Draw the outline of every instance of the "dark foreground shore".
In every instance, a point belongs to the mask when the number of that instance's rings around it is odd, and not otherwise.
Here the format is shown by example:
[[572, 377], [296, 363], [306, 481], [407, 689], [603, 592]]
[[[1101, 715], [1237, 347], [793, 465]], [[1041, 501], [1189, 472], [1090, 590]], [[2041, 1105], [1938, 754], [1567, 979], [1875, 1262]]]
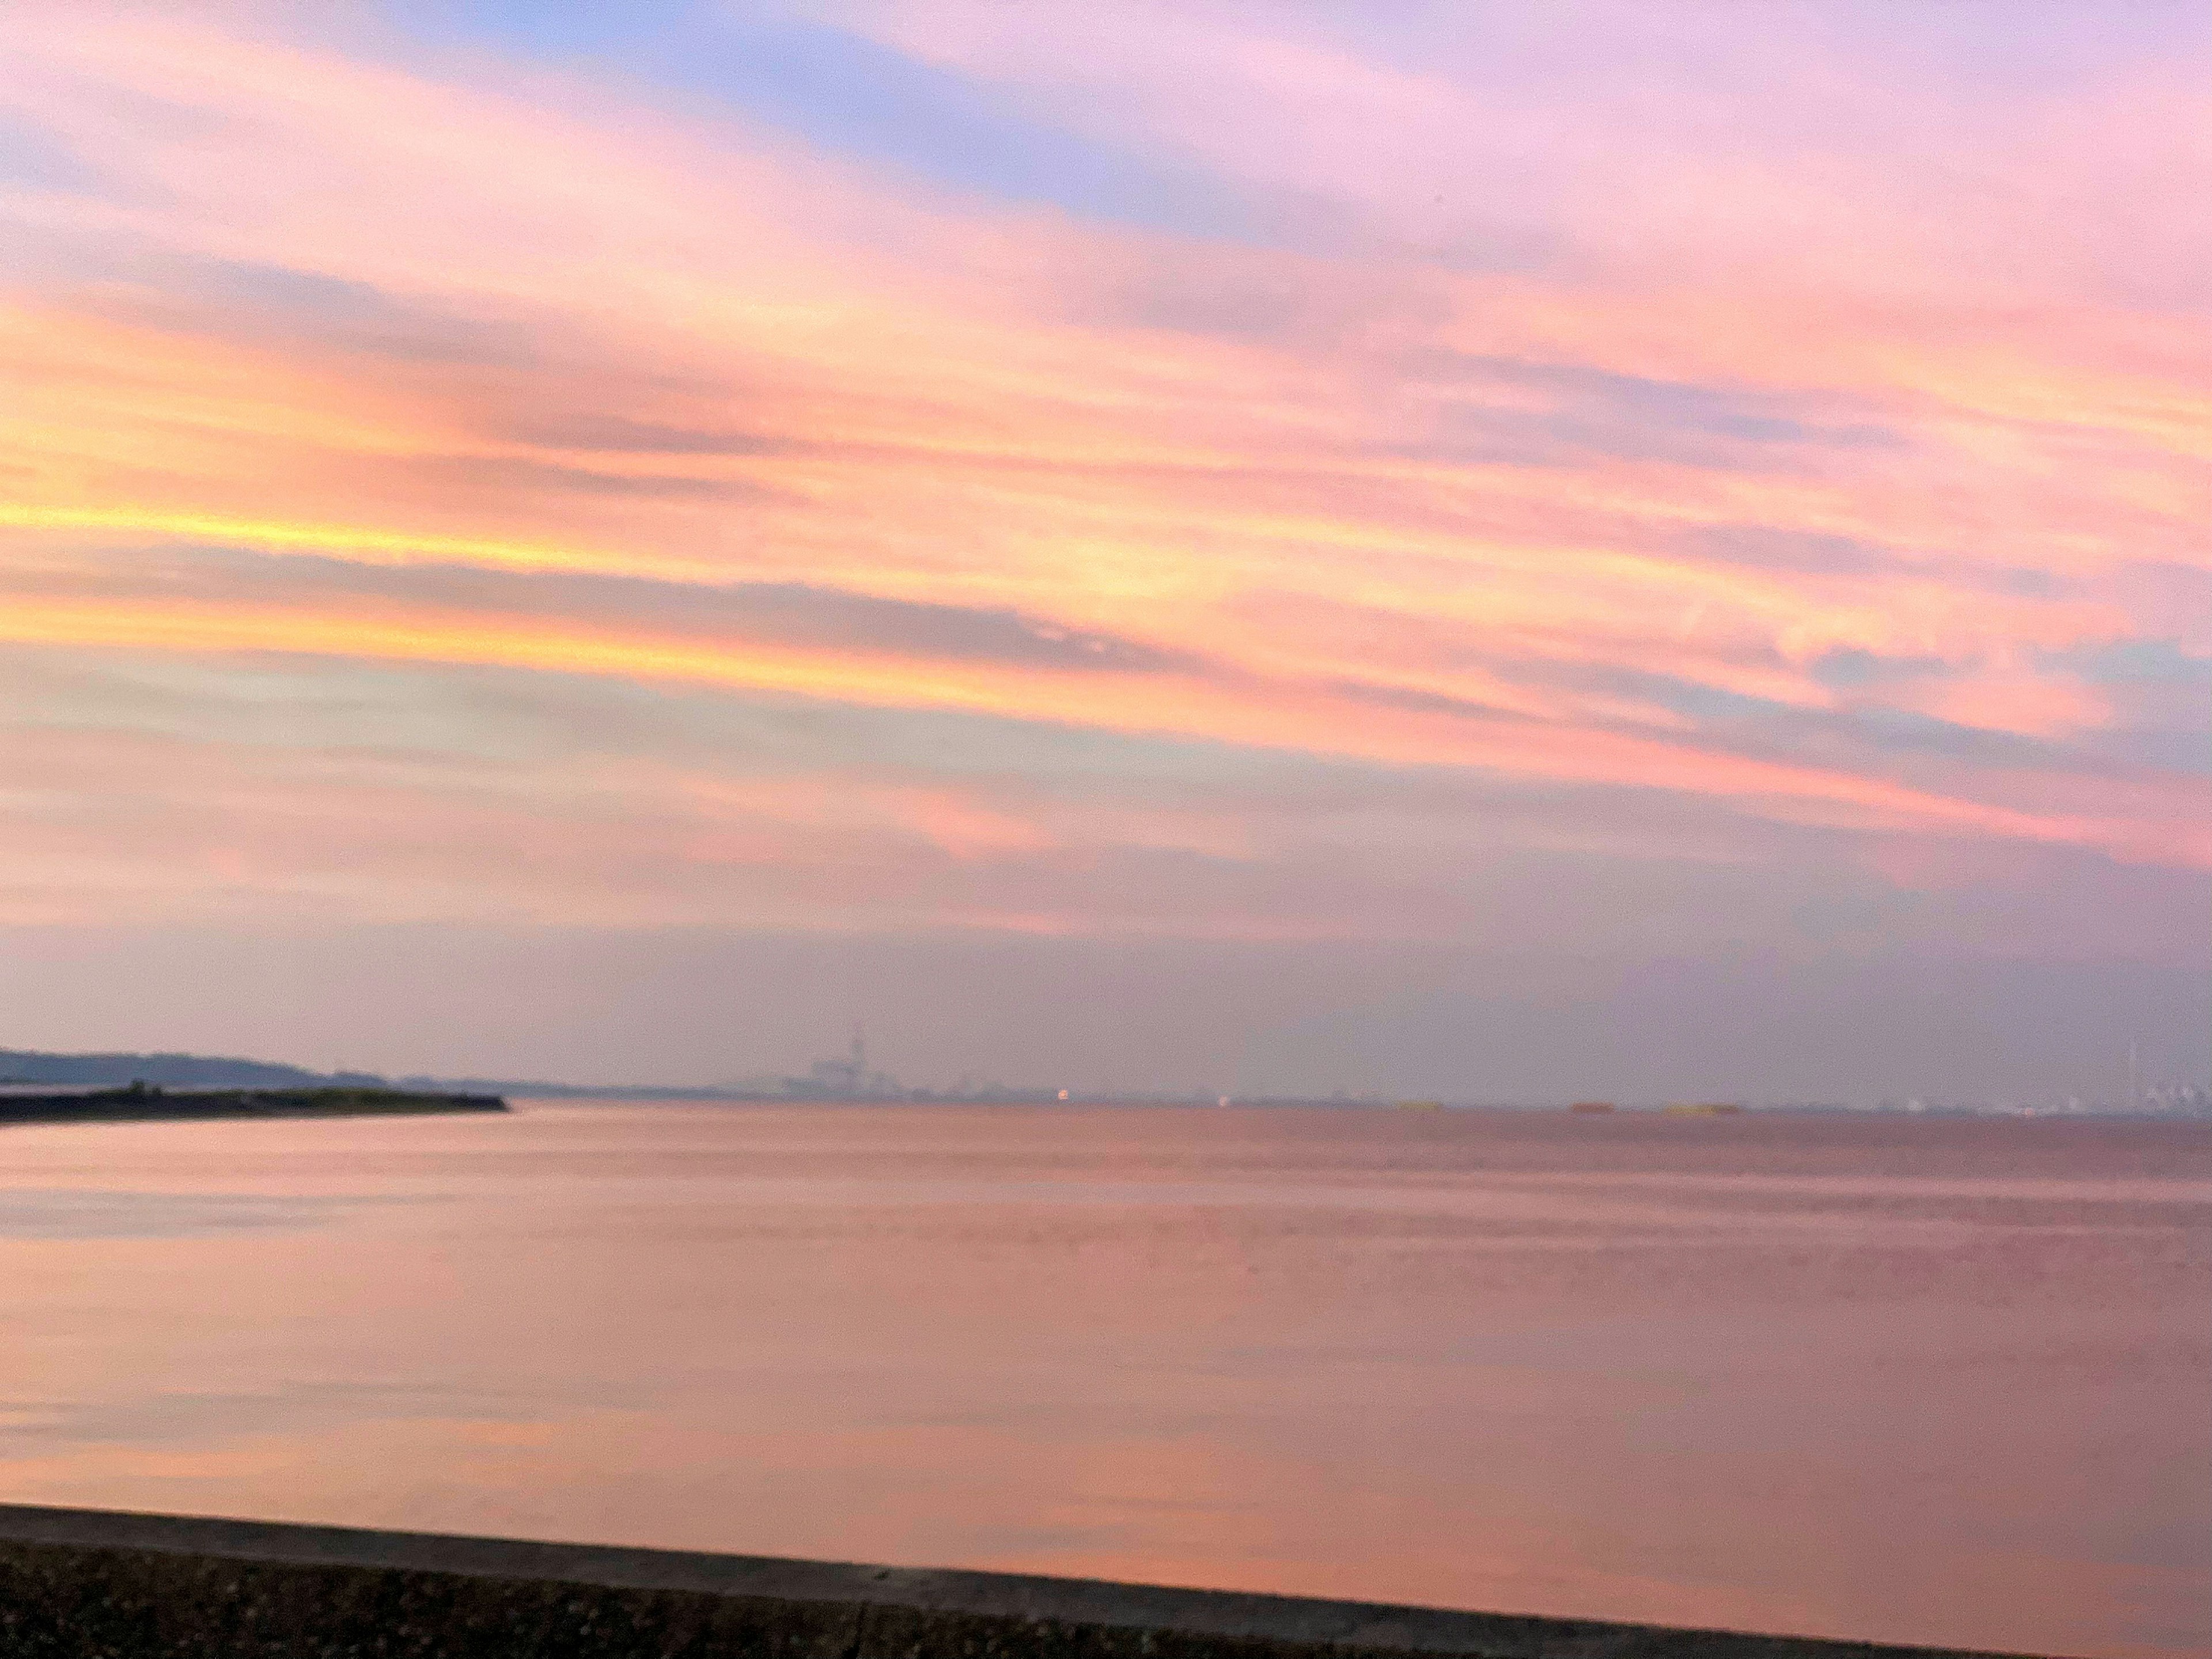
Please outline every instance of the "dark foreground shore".
[[1336, 1656], [1451, 1656], [1476, 1659], [1966, 1659], [1956, 1650], [1133, 1585], [1092, 1581], [70, 1510], [0, 1506], [0, 1653], [27, 1659], [167, 1659], [215, 1654], [293, 1659], [474, 1659], [526, 1654], [561, 1659], [1336, 1659]]
[[298, 1118], [507, 1111], [507, 1102], [496, 1096], [451, 1093], [428, 1093], [368, 1088], [246, 1089], [167, 1092], [157, 1087], [135, 1085], [126, 1088], [77, 1092], [0, 1094], [0, 1124], [283, 1117]]

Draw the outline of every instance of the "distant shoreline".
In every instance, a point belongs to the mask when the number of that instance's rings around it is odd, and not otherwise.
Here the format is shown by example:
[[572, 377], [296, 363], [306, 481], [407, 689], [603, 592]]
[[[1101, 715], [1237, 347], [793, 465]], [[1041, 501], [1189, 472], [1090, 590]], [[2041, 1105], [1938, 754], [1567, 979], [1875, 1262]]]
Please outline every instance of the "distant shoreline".
[[[2130, 1110], [2109, 1107], [2076, 1110], [2047, 1108], [1929, 1105], [1920, 1109], [1813, 1103], [1745, 1104], [1730, 1110], [1698, 1103], [1626, 1103], [1599, 1114], [1549, 1102], [1402, 1102], [1373, 1098], [1233, 1097], [1225, 1104], [1231, 1110], [1340, 1110], [1432, 1122], [1441, 1116], [1492, 1115], [1535, 1118], [1567, 1117], [1598, 1133], [1607, 1125], [1680, 1125], [1711, 1133], [1716, 1125], [1796, 1121], [1901, 1124], [1974, 1121], [2095, 1124], [2163, 1124], [2212, 1127], [2212, 1112], [2201, 1108]], [[836, 1110], [960, 1109], [1155, 1109], [1213, 1113], [1224, 1109], [1218, 1097], [1050, 1094], [817, 1096], [725, 1091], [569, 1087], [557, 1091], [517, 1085], [507, 1097], [526, 1106], [734, 1106]]]
[[181, 1121], [264, 1118], [302, 1119], [374, 1115], [405, 1115], [509, 1111], [507, 1103], [500, 1096], [348, 1087], [197, 1090], [168, 1092], [159, 1087], [134, 1085], [129, 1087], [30, 1094], [0, 1094], [0, 1124]]

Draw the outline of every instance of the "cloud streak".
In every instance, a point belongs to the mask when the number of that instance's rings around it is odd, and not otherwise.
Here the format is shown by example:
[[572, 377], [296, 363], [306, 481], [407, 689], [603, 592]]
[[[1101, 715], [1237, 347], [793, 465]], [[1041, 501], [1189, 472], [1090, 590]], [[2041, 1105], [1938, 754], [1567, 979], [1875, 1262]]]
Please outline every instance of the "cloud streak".
[[[1391, 21], [1218, 6], [1066, 19], [1081, 54], [992, 7], [851, 4], [811, 14], [804, 41], [1060, 133], [1056, 155], [1123, 157], [1116, 190], [1032, 189], [958, 161], [902, 169], [835, 110], [803, 122], [744, 76], [623, 76], [549, 61], [540, 41], [420, 40], [351, 23], [142, 9], [13, 32], [9, 118], [54, 160], [0, 180], [0, 210], [26, 256], [0, 292], [0, 650], [236, 672], [471, 672], [759, 704], [950, 719], [938, 772], [867, 781], [848, 757], [752, 781], [696, 757], [661, 762], [641, 798], [721, 801], [754, 829], [682, 830], [641, 805], [633, 857], [683, 869], [687, 835], [788, 878], [776, 917], [1085, 919], [1082, 883], [1022, 873], [1085, 838], [958, 781], [1012, 729], [1607, 797], [1605, 848], [1676, 846], [1683, 813], [1751, 869], [1800, 835], [1857, 869], [1932, 842], [1993, 872], [2025, 849], [2196, 877], [2211, 863], [2199, 709], [2109, 669], [2116, 653], [2165, 651], [2185, 679], [2212, 660], [2212, 354], [2191, 260], [2212, 252], [2201, 211], [2177, 204], [2126, 265], [2095, 244], [2111, 217], [2212, 167], [2124, 112], [2131, 98], [2189, 122], [2207, 113], [2160, 40], [1970, 89], [1939, 41], [1914, 38], [1899, 74], [1932, 98], [1941, 134], [1903, 132], [1862, 36], [1658, 40], [1626, 12], [1619, 44], [1591, 53], [1510, 8], [1413, 63]], [[252, 888], [316, 789], [391, 857], [358, 856], [420, 916], [461, 902], [413, 838], [498, 836], [456, 780], [432, 770], [386, 797], [309, 732], [281, 798], [246, 792], [228, 891]], [[1094, 866], [1277, 870], [1230, 907], [1243, 928], [1340, 931], [1363, 903], [1228, 805], [1194, 819], [1132, 781]], [[38, 915], [103, 915], [100, 883], [58, 878]], [[599, 920], [655, 885], [574, 872]], [[1174, 213], [1138, 214], [1118, 191], [1141, 178], [1182, 179]], [[897, 842], [951, 861], [958, 891], [866, 849]], [[10, 890], [31, 895], [59, 844], [17, 842]], [[1532, 823], [1471, 794], [1459, 811], [1534, 846]], [[733, 38], [708, 18], [691, 47], [710, 68]], [[1651, 103], [1637, 88], [1660, 74], [1702, 94]], [[2053, 156], [2067, 121], [2112, 140]]]

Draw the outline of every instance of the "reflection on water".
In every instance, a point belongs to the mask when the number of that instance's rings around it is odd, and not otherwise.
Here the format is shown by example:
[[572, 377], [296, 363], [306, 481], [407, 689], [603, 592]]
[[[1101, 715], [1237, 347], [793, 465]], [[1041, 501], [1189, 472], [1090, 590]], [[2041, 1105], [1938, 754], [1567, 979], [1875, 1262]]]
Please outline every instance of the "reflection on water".
[[2212, 1133], [2184, 1124], [1614, 1118], [1392, 1112], [535, 1105], [509, 1118], [9, 1127], [0, 1136], [0, 1495], [12, 1499], [981, 1567], [2087, 1654], [2201, 1653], [2212, 1635]]

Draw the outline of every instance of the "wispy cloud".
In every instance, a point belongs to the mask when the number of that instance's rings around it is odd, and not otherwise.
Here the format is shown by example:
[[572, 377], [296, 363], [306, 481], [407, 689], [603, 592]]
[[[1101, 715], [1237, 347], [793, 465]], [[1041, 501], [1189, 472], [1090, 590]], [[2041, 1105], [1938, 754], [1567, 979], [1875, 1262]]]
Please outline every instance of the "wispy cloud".
[[[0, 188], [19, 262], [0, 289], [0, 650], [243, 672], [468, 674], [680, 697], [946, 721], [934, 761], [880, 775], [849, 754], [763, 770], [672, 751], [527, 808], [538, 860], [504, 889], [525, 913], [650, 920], [697, 904], [701, 867], [752, 871], [739, 920], [1118, 927], [1391, 933], [1410, 913], [1352, 871], [1401, 856], [1417, 814], [1337, 815], [1317, 842], [1288, 835], [1289, 799], [1188, 800], [1137, 768], [1079, 812], [974, 773], [1015, 731], [1388, 777], [1455, 780], [1442, 842], [1558, 848], [1559, 831], [1506, 796], [1552, 788], [1590, 802], [1585, 867], [1683, 851], [1782, 873], [1800, 855], [1897, 873], [2048, 855], [2186, 873], [2212, 863], [2193, 704], [2114, 669], [2147, 650], [2193, 685], [2212, 659], [2212, 348], [2206, 347], [2207, 160], [2172, 135], [2202, 126], [2193, 24], [1970, 72], [1940, 32], [1915, 24], [1882, 74], [1872, 36], [1796, 15], [1781, 34], [1608, 13], [1601, 47], [1547, 11], [1494, 10], [1418, 52], [1398, 21], [1296, 7], [1073, 9], [1050, 28], [989, 5], [794, 7], [780, 29], [699, 14], [681, 41], [410, 34], [397, 23], [146, 7], [12, 30], [6, 120], [37, 142]], [[102, 821], [127, 843], [163, 822], [208, 849], [206, 889], [281, 909], [335, 846], [394, 915], [471, 909], [485, 893], [472, 853], [526, 835], [465, 769], [377, 760], [308, 722], [269, 753], [116, 728], [88, 690], [64, 769], [46, 721], [7, 728], [49, 793], [0, 859], [23, 914], [96, 917], [134, 903], [95, 869]], [[867, 65], [937, 148], [902, 165], [896, 127], [791, 98], [738, 58], [745, 46]], [[1021, 179], [980, 160], [1016, 127], [1055, 136]], [[2130, 213], [2149, 227], [2122, 258], [2110, 233]]]

